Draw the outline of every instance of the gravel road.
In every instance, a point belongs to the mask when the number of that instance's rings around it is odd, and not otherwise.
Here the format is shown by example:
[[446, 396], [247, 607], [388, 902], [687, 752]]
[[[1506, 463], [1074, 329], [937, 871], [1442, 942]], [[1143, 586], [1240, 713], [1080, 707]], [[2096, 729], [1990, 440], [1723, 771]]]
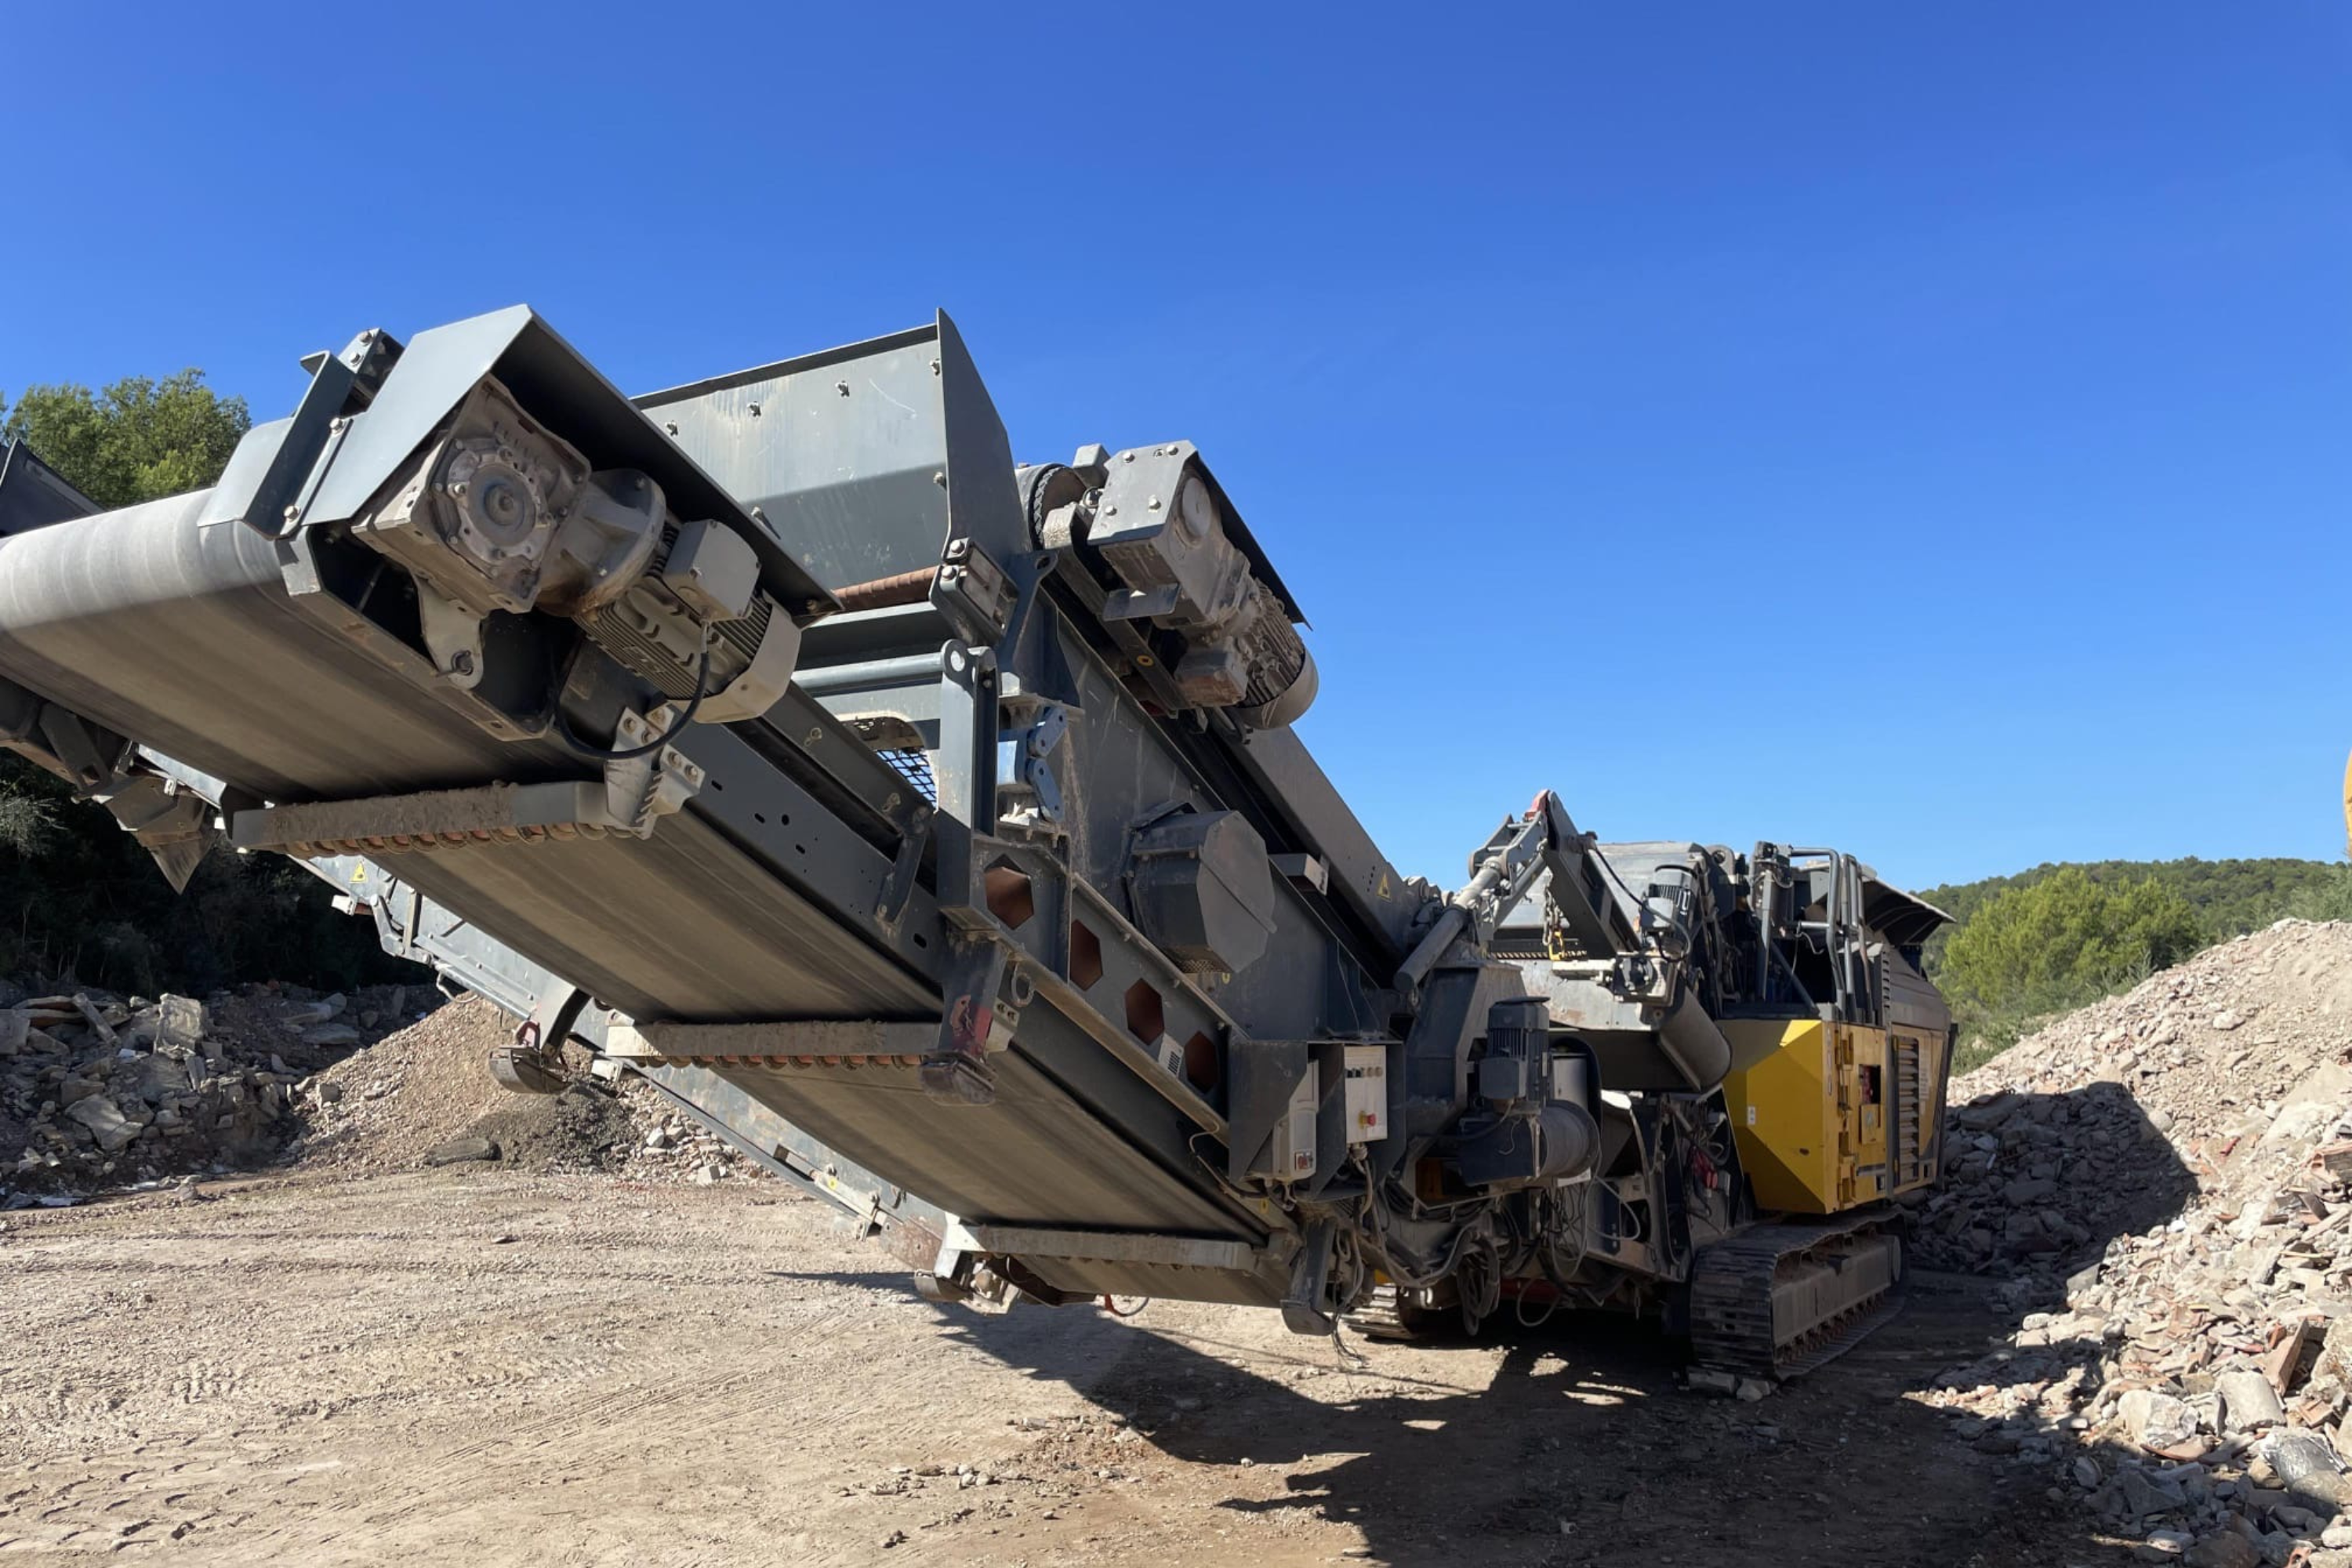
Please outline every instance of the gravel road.
[[1670, 1349], [1629, 1325], [1564, 1321], [1486, 1342], [1411, 1347], [1291, 1339], [1273, 1314], [1160, 1302], [1129, 1321], [1079, 1309], [983, 1317], [923, 1303], [881, 1249], [841, 1237], [827, 1209], [772, 1184], [695, 1187], [473, 1168], [400, 1174], [311, 1172], [213, 1185], [205, 1202], [151, 1192], [76, 1209], [9, 1214], [0, 1233], [0, 1553], [66, 1563], [117, 1553], [196, 1563], [1238, 1563], [2044, 1564], [2121, 1561], [2025, 1469], [1957, 1444], [1910, 1392], [2002, 1327], [1975, 1291], [1928, 1288], [1895, 1324], [1815, 1379], [1752, 1406], [1678, 1393]]

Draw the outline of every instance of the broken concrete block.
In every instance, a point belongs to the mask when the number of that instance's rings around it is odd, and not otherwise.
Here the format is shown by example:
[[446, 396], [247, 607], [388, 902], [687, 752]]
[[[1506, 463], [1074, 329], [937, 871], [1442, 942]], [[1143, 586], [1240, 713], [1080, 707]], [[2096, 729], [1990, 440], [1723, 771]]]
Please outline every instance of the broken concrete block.
[[92, 1095], [79, 1100], [67, 1109], [66, 1115], [89, 1131], [102, 1151], [110, 1153], [120, 1152], [137, 1138], [142, 1124], [131, 1122], [112, 1100], [101, 1095]]

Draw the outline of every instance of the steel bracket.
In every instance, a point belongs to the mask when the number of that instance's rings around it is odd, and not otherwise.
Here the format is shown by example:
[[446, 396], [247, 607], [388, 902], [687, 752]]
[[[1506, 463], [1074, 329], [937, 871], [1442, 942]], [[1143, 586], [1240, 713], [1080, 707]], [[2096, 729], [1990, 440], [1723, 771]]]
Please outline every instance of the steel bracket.
[[995, 1098], [994, 1072], [986, 1058], [1009, 1047], [1018, 1021], [1020, 1000], [1007, 995], [1007, 991], [1034, 994], [1034, 986], [1011, 963], [1011, 944], [992, 931], [963, 931], [953, 932], [943, 987], [943, 1015], [931, 1050], [920, 1065], [920, 1080], [928, 1096], [945, 1102], [988, 1104]]

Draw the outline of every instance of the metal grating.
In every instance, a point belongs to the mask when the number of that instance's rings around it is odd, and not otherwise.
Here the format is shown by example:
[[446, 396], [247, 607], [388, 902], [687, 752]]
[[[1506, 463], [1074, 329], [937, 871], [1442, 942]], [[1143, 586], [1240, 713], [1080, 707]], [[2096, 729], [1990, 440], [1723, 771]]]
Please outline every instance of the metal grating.
[[937, 805], [937, 790], [927, 752], [919, 748], [881, 749], [877, 754], [912, 785], [928, 801]]
[[1890, 1037], [1895, 1058], [1895, 1181], [1901, 1187], [1924, 1180], [1927, 1173], [1925, 1144], [1921, 1125], [1922, 1106], [1919, 1067], [1920, 1043], [1915, 1038], [1898, 1035]]

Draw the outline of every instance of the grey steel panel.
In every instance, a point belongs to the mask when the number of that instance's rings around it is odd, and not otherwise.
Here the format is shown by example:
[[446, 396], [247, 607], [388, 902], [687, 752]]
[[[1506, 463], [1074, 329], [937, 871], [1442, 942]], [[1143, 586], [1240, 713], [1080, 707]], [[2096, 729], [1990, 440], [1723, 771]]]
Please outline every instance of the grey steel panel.
[[893, 1250], [928, 1264], [949, 1221], [945, 1212], [824, 1145], [708, 1068], [688, 1066], [638, 1063], [635, 1069], [703, 1123], [803, 1190], [838, 1205], [870, 1230], [889, 1226], [912, 1226], [919, 1237], [894, 1239]]
[[1104, 1296], [1148, 1297], [1254, 1307], [1276, 1307], [1283, 1301], [1286, 1285], [1286, 1270], [1268, 1262], [1253, 1274], [1150, 1263], [1056, 1258], [1024, 1258], [1022, 1265], [1046, 1285], [1078, 1299]]
[[1018, 1255], [1025, 1258], [1049, 1258], [1103, 1262], [1157, 1264], [1245, 1271], [1256, 1266], [1260, 1257], [1248, 1244], [1226, 1238], [1201, 1238], [1171, 1234], [1081, 1230], [986, 1224], [969, 1225], [955, 1223], [943, 1237], [948, 1245], [966, 1249]]
[[0, 535], [12, 535], [95, 512], [101, 510], [41, 459], [22, 441], [0, 441]]
[[1001, 563], [1030, 547], [1003, 424], [951, 321], [941, 312], [931, 326], [651, 395], [637, 401], [695, 460], [764, 516], [820, 582], [835, 588], [938, 563], [949, 535], [970, 536]]
[[325, 523], [357, 516], [390, 475], [415, 451], [480, 377], [493, 374], [540, 419], [580, 449], [594, 467], [645, 469], [661, 485], [669, 505], [680, 517], [719, 520], [754, 543], [769, 581], [798, 614], [824, 613], [831, 604], [772, 527], [759, 521], [641, 416], [633, 413], [626, 399], [528, 306], [516, 306], [418, 333], [398, 358], [366, 412], [353, 417], [347, 436], [303, 514], [306, 522]]
[[488, 927], [516, 950], [633, 1017], [709, 1022], [785, 1017], [936, 1016], [937, 990], [867, 944], [838, 918], [755, 867], [709, 823], [684, 813], [661, 823], [653, 837], [468, 847], [390, 857], [389, 868], [450, 909]]
[[1233, 755], [1294, 832], [1293, 836], [1325, 861], [1329, 894], [1387, 939], [1400, 959], [1410, 945], [1409, 933], [1420, 904], [1294, 731], [1288, 728], [1241, 731]]
[[1256, 1231], [1216, 1201], [1184, 1185], [1056, 1085], [1019, 1045], [990, 1059], [996, 1074], [996, 1100], [984, 1106], [943, 1102], [925, 1095], [916, 1068], [893, 1066], [783, 1068], [718, 1065], [708, 1069], [739, 1087], [827, 1146], [971, 1221], [1039, 1225], [1063, 1228], [1170, 1230], [1215, 1238], [1254, 1240]]

